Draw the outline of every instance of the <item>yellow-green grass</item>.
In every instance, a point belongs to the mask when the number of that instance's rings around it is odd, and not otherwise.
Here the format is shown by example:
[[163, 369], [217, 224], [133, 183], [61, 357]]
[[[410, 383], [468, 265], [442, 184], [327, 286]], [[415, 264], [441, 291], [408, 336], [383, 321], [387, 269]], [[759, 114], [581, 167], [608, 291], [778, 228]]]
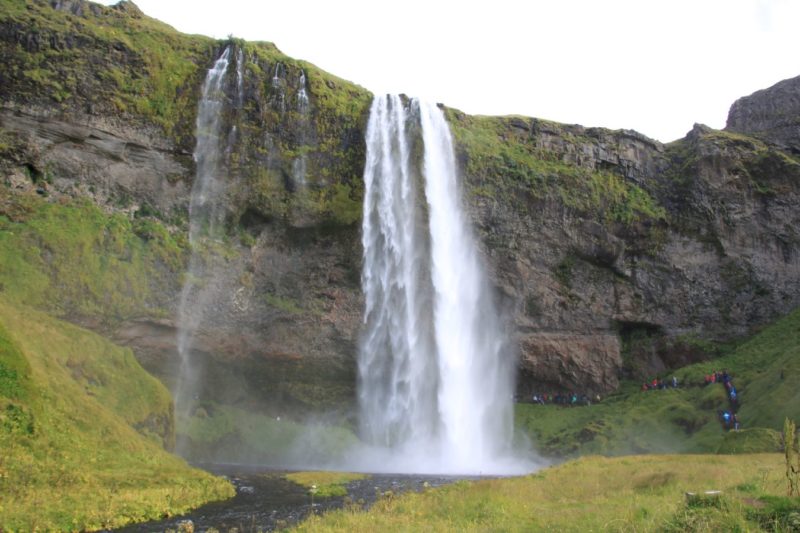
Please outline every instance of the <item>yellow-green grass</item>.
[[[410, 493], [381, 499], [367, 512], [352, 508], [312, 517], [297, 528], [302, 531], [326, 532], [331, 531], [365, 532], [384, 531], [654, 531], [664, 530], [741, 531], [757, 530], [772, 519], [784, 520], [789, 511], [800, 508], [798, 502], [779, 498], [785, 491], [783, 457], [779, 454], [728, 456], [688, 455], [660, 455], [607, 458], [592, 456], [582, 458], [523, 477], [463, 482], [421, 493]], [[724, 493], [718, 504], [706, 507], [687, 505], [685, 493], [720, 490]], [[776, 501], [782, 505], [782, 511], [774, 511]]]
[[345, 496], [347, 493], [346, 486], [349, 482], [367, 478], [368, 474], [324, 471], [309, 471], [307, 472], [295, 472], [287, 474], [285, 478], [290, 481], [306, 488], [317, 497], [324, 497]]
[[[720, 358], [682, 368], [674, 373], [678, 378], [682, 388], [641, 392], [637, 383], [625, 383], [618, 393], [593, 406], [568, 408], [550, 405], [519, 404], [516, 408], [517, 429], [530, 435], [539, 450], [547, 455], [568, 456], [596, 453], [607, 455], [638, 453], [775, 451], [776, 431], [781, 431], [784, 418], [800, 419], [800, 393], [796, 385], [800, 380], [800, 308], [734, 348]], [[743, 429], [764, 428], [759, 432], [730, 437], [721, 427], [717, 419], [717, 411], [731, 408], [723, 385], [702, 386], [704, 376], [714, 371], [727, 369], [738, 392], [740, 403], [739, 416]]]
[[231, 484], [188, 466], [183, 460], [166, 452], [161, 445], [172, 440], [172, 406], [168, 390], [139, 366], [129, 349], [124, 349], [85, 330], [0, 298], [0, 477], [0, 530], [14, 531], [47, 530], [93, 530], [180, 513], [205, 502], [233, 496]]

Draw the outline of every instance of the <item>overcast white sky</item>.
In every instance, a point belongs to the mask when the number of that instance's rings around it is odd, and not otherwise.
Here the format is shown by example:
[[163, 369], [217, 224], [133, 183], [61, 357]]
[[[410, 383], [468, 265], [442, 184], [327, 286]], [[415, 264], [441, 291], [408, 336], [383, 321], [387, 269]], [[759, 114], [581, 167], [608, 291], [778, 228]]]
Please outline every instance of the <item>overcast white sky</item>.
[[183, 31], [223, 38], [230, 34], [243, 39], [273, 41], [284, 53], [309, 62], [375, 92], [399, 92], [437, 101], [473, 114], [519, 114], [584, 125], [634, 129], [665, 142], [681, 137], [698, 121], [718, 129], [724, 127], [729, 106], [735, 99], [800, 74], [800, 0], [406, 0], [395, 2], [376, 0], [133, 0], [146, 13]]

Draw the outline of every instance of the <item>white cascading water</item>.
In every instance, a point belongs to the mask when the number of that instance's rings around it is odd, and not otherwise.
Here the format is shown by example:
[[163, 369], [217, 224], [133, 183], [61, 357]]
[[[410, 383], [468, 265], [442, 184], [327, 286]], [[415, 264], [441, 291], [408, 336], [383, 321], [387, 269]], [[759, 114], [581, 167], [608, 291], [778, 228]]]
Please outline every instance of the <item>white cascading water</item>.
[[[309, 98], [307, 90], [307, 82], [305, 72], [301, 70], [297, 99], [296, 110], [299, 116], [298, 123], [300, 128], [299, 139], [300, 144], [304, 145], [306, 141], [306, 130], [308, 126]], [[307, 161], [307, 156], [303, 151], [293, 162], [292, 175], [295, 185], [302, 190], [306, 187]]]
[[237, 81], [237, 96], [236, 107], [241, 108], [244, 103], [244, 53], [242, 48], [238, 48], [236, 59]]
[[224, 83], [230, 59], [231, 51], [228, 46], [207, 73], [198, 107], [196, 126], [197, 141], [193, 157], [196, 163], [196, 173], [191, 192], [189, 212], [189, 241], [193, 251], [189, 261], [187, 279], [183, 285], [178, 313], [178, 333], [177, 344], [180, 361], [180, 366], [174, 393], [177, 416], [187, 416], [193, 411], [199, 378], [199, 370], [191, 357], [193, 337], [202, 319], [213, 293], [206, 284], [210, 268], [205, 259], [195, 251], [204, 236], [214, 237], [225, 214], [225, 207], [222, 201], [226, 186], [225, 177], [220, 175], [223, 169], [222, 161], [225, 151], [222, 117], [225, 104]]
[[297, 109], [300, 114], [303, 115], [307, 113], [309, 104], [309, 99], [307, 89], [307, 82], [305, 72], [301, 70], [301, 75], [299, 83], [299, 88], [297, 98]]
[[431, 320], [432, 303], [426, 238], [419, 222], [421, 216], [416, 187], [417, 175], [412, 171], [410, 137], [406, 129], [406, 112], [399, 96], [387, 96], [374, 99], [367, 131], [368, 150], [364, 176], [365, 190], [362, 236], [364, 259], [362, 282], [366, 299], [365, 318], [366, 330], [359, 356], [359, 392], [362, 434], [369, 443], [383, 447], [408, 446], [431, 441], [437, 432], [436, 393], [438, 382], [435, 350]]
[[[364, 337], [359, 356], [359, 394], [362, 436], [374, 448], [363, 453], [367, 469], [418, 472], [502, 474], [530, 471], [532, 464], [511, 457], [513, 365], [468, 219], [462, 207], [451, 135], [442, 112], [434, 105], [412, 101], [409, 114], [399, 96], [381, 96], [373, 101], [367, 133], [363, 230], [364, 259], [362, 281], [366, 301]], [[421, 168], [417, 157], [420, 139], [423, 156]], [[422, 185], [426, 202], [420, 202]]]

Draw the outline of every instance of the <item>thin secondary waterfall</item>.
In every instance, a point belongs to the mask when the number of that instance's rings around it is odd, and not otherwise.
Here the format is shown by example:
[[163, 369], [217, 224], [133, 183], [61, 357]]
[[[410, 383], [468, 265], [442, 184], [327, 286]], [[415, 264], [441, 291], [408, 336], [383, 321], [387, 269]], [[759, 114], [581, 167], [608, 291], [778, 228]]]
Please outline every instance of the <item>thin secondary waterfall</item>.
[[[309, 126], [308, 121], [309, 106], [310, 102], [307, 90], [307, 82], [305, 72], [301, 70], [297, 95], [296, 110], [298, 117], [299, 132], [298, 139], [301, 146], [305, 144], [307, 135], [306, 131]], [[293, 162], [293, 166], [292, 175], [295, 185], [302, 190], [306, 187], [307, 163], [307, 154], [303, 151]]]
[[468, 219], [462, 207], [451, 135], [442, 113], [436, 106], [412, 101], [408, 112], [399, 96], [381, 96], [373, 101], [367, 133], [363, 230], [364, 259], [362, 281], [366, 300], [365, 333], [359, 356], [361, 435], [372, 445], [390, 450], [390, 459], [380, 459], [385, 467], [421, 472], [496, 473], [525, 470], [526, 466], [511, 460], [513, 366], [506, 349], [501, 326]]
[[178, 335], [177, 344], [180, 360], [180, 366], [174, 393], [177, 416], [187, 416], [193, 410], [201, 371], [191, 355], [194, 335], [214, 294], [208, 284], [212, 268], [197, 250], [204, 238], [216, 238], [226, 211], [223, 200], [226, 187], [225, 177], [221, 175], [224, 169], [223, 161], [227, 146], [223, 139], [232, 137], [224, 134], [222, 119], [225, 103], [224, 84], [232, 50], [228, 46], [207, 73], [198, 107], [196, 126], [197, 141], [193, 157], [196, 163], [196, 176], [192, 187], [189, 211], [189, 241], [193, 250], [189, 263], [187, 278], [183, 285], [178, 314]]

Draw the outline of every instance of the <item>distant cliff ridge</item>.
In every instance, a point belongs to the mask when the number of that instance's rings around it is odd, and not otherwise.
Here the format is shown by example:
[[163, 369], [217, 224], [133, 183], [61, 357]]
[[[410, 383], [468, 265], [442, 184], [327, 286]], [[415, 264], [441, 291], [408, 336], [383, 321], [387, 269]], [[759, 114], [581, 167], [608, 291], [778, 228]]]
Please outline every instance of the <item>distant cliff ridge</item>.
[[779, 82], [770, 88], [758, 91], [749, 96], [742, 97], [733, 104], [730, 109], [725, 130], [752, 135], [773, 144], [780, 149], [788, 151], [796, 155], [800, 155], [800, 76]]
[[[264, 409], [277, 405], [302, 412], [351, 405], [355, 393], [355, 358], [362, 328], [360, 223], [364, 188], [365, 131], [371, 93], [282, 53], [273, 45], [184, 35], [124, 4], [108, 8], [84, 1], [58, 2], [3, 0], [0, 19], [0, 184], [0, 221], [17, 235], [47, 231], [34, 223], [46, 208], [88, 210], [127, 222], [95, 229], [93, 246], [64, 240], [46, 245], [38, 236], [1, 251], [27, 262], [25, 268], [0, 269], [0, 283], [7, 294], [19, 294], [36, 280], [38, 307], [91, 327], [133, 347], [145, 367], [171, 383], [176, 367], [174, 319], [187, 258], [187, 212], [195, 165], [191, 157], [198, 96], [204, 74], [225, 46], [232, 46], [231, 67], [242, 71], [241, 87], [231, 75], [226, 87], [225, 131], [234, 131], [224, 160], [228, 173], [224, 233], [215, 252], [226, 260], [225, 275], [214, 281], [213, 307], [196, 333], [195, 350], [207, 363], [210, 386], [201, 393], [207, 400]], [[518, 390], [607, 392], [617, 388], [620, 377], [651, 375], [714, 353], [709, 341], [739, 338], [800, 306], [800, 77], [735, 102], [724, 132], [697, 125], [683, 139], [665, 145], [632, 131], [564, 125], [526, 117], [477, 117], [443, 108], [453, 133], [471, 220], [520, 363]], [[74, 270], [48, 266], [73, 263], [93, 248], [111, 256], [89, 281]], [[127, 282], [100, 283], [126, 267]], [[140, 257], [117, 242], [131, 242], [149, 251]], [[133, 304], [119, 305], [126, 289], [138, 295]], [[130, 241], [109, 238], [128, 226]]]

